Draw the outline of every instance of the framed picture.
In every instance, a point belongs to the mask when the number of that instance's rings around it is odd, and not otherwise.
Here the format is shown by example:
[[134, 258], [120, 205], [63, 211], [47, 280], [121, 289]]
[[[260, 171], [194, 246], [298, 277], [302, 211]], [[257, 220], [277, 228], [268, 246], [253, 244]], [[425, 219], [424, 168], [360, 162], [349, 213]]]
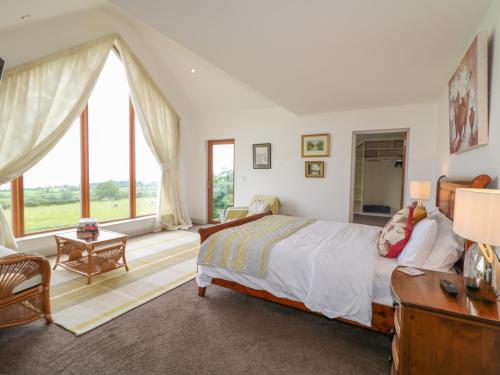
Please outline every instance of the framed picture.
[[324, 162], [322, 161], [306, 161], [305, 164], [305, 177], [312, 178], [324, 178]]
[[311, 135], [302, 135], [302, 139], [301, 150], [302, 157], [326, 157], [330, 156], [330, 134], [315, 134]]
[[253, 144], [253, 169], [271, 169], [271, 143], [265, 143], [263, 144]]
[[450, 150], [451, 154], [463, 152], [488, 143], [488, 46], [487, 33], [483, 32], [477, 35], [469, 47], [457, 68], [448, 83], [449, 112]]

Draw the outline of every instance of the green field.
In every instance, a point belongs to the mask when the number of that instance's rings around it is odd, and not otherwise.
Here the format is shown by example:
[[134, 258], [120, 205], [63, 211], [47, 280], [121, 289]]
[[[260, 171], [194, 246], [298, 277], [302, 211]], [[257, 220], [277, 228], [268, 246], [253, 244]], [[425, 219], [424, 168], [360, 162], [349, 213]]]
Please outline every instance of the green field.
[[[57, 186], [41, 188], [28, 188], [24, 190], [24, 211], [25, 233], [54, 229], [76, 225], [80, 217], [80, 190], [78, 186]], [[90, 196], [90, 205], [91, 217], [95, 218], [101, 222], [113, 220], [125, 219], [130, 217], [128, 196], [129, 192], [128, 182], [111, 181], [91, 185]], [[138, 183], [136, 197], [136, 216], [154, 214], [156, 210], [156, 183], [147, 184]], [[10, 190], [3, 188], [0, 192], [0, 202], [9, 221], [11, 220], [10, 199]]]
[[[25, 231], [26, 233], [71, 226], [75, 225], [78, 221], [80, 217], [80, 202], [50, 206], [25, 207]], [[121, 199], [114, 201], [99, 201], [91, 202], [91, 216], [97, 218], [101, 222], [123, 218], [124, 219], [129, 217], [129, 199]], [[154, 214], [156, 207], [156, 199], [150, 197], [136, 198], [137, 210], [137, 216], [150, 214]], [[6, 216], [10, 221], [10, 209], [5, 209]]]

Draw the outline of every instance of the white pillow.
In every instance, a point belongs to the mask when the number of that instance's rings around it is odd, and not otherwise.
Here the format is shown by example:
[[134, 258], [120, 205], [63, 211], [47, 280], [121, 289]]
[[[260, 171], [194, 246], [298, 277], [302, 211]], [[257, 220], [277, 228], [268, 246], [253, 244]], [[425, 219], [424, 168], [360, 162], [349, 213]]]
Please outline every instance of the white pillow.
[[422, 267], [428, 258], [436, 239], [438, 231], [438, 224], [433, 218], [425, 218], [417, 223], [411, 234], [411, 237], [401, 253], [398, 257], [398, 264], [413, 267]]
[[248, 213], [247, 216], [250, 216], [265, 213], [270, 211], [270, 207], [269, 207], [268, 203], [262, 200], [257, 200], [253, 202], [252, 202], [248, 209]]
[[423, 268], [445, 272], [450, 271], [453, 266], [460, 258], [463, 252], [464, 246], [464, 240], [458, 236], [453, 231], [453, 222], [438, 210], [430, 216], [437, 221], [438, 227], [438, 234], [433, 247], [428, 257], [423, 266]]

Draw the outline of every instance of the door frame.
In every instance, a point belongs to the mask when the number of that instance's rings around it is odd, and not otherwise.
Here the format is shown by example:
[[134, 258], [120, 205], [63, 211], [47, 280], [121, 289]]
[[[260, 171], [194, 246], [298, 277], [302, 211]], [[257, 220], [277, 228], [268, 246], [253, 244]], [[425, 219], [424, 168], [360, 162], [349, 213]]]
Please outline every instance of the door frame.
[[397, 128], [395, 129], [385, 129], [361, 131], [353, 131], [352, 134], [351, 161], [350, 195], [349, 216], [349, 222], [353, 223], [354, 217], [354, 194], [356, 150], [356, 135], [374, 134], [395, 133], [404, 133], [403, 144], [403, 154], [402, 179], [401, 190], [400, 207], [403, 208], [405, 200], [405, 196], [407, 183], [408, 170], [408, 152], [410, 133], [410, 128]]
[[217, 224], [220, 222], [212, 219], [213, 215], [213, 191], [212, 187], [213, 177], [213, 146], [216, 145], [233, 144], [233, 204], [234, 206], [235, 184], [235, 139], [222, 139], [220, 140], [208, 140], [208, 145], [207, 150], [208, 154], [207, 173], [208, 178], [207, 181], [207, 222], [210, 224]]

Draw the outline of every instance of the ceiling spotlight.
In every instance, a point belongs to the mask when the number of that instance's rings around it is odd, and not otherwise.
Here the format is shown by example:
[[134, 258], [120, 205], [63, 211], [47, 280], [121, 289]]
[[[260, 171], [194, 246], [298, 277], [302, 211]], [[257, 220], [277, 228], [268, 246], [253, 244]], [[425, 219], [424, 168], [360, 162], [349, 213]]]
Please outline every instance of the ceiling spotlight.
[[190, 74], [195, 74], [196, 73], [196, 69], [195, 68], [191, 68], [190, 72], [192, 73]]
[[26, 15], [24, 15], [19, 18], [24, 21], [29, 20], [31, 16], [28, 14]]

